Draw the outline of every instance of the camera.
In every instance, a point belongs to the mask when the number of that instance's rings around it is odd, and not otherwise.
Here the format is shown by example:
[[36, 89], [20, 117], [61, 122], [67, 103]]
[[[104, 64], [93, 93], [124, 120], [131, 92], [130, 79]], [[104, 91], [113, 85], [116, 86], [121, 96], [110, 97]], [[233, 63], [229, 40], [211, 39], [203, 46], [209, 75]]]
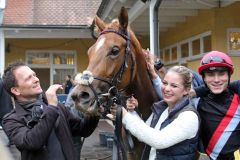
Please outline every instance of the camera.
[[161, 69], [164, 65], [160, 59], [154, 62], [154, 68], [157, 70]]

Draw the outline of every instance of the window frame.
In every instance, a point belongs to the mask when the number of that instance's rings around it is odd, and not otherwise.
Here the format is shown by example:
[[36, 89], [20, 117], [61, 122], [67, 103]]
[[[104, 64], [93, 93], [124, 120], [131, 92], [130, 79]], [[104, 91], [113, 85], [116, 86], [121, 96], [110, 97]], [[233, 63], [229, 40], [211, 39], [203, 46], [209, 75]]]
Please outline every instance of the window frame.
[[[199, 59], [206, 53], [203, 52], [204, 48], [204, 44], [203, 41], [204, 37], [211, 36], [212, 34], [211, 30], [206, 32], [202, 33], [192, 37], [178, 42], [174, 44], [168, 46], [162, 49], [164, 52], [166, 49], [170, 49], [170, 61], [168, 62], [163, 62], [167, 65], [179, 64], [179, 65], [188, 63], [186, 62], [194, 60]], [[193, 41], [197, 40], [200, 39], [200, 53], [197, 55], [193, 55], [192, 44]], [[189, 49], [189, 56], [187, 57], [181, 58], [181, 45], [187, 43], [188, 43]], [[173, 47], [177, 47], [177, 60], [172, 60], [172, 48], [175, 48]], [[164, 57], [164, 54], [163, 55]]]

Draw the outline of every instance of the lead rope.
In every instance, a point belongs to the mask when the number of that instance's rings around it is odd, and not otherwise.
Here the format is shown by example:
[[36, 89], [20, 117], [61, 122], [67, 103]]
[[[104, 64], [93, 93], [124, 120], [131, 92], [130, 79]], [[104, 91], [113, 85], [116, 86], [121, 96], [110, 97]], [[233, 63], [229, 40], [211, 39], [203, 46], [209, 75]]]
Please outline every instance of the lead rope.
[[122, 107], [121, 105], [117, 105], [116, 117], [114, 133], [116, 134], [114, 134], [114, 138], [113, 151], [112, 160], [117, 160], [121, 159], [120, 154], [120, 149], [122, 152], [121, 151], [122, 158], [123, 160], [127, 160], [127, 152], [124, 146], [124, 144], [122, 136]]

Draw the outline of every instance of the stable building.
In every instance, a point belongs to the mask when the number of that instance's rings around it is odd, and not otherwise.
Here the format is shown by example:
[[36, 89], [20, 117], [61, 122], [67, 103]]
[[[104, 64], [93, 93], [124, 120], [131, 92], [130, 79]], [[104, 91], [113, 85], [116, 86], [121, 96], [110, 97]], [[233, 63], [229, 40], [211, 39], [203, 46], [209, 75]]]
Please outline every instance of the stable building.
[[[59, 83], [63, 83], [65, 75], [72, 75], [78, 72], [85, 70], [88, 64], [87, 49], [96, 42], [93, 36], [93, 19], [97, 15], [107, 22], [110, 21], [118, 15], [121, 6], [125, 6], [129, 12], [129, 24], [139, 39], [144, 48], [152, 48], [151, 34], [158, 35], [158, 48], [154, 54], [163, 60], [165, 66], [169, 67], [175, 65], [184, 65], [196, 71], [202, 57], [206, 53], [212, 50], [218, 50], [227, 53], [232, 57], [235, 67], [235, 72], [232, 77], [233, 81], [240, 78], [240, 22], [239, 18], [240, 2], [235, 0], [223, 1], [201, 0], [196, 1], [176, 0], [154, 0], [150, 1], [136, 0], [78, 0], [42, 0], [38, 1], [30, 0], [0, 0], [0, 73], [2, 74], [5, 67], [10, 63], [17, 60], [24, 60], [30, 67], [34, 69], [40, 79], [43, 88], [45, 91], [50, 84]], [[151, 10], [153, 2], [158, 2], [159, 6], [157, 11], [158, 17], [158, 33], [151, 33]]]

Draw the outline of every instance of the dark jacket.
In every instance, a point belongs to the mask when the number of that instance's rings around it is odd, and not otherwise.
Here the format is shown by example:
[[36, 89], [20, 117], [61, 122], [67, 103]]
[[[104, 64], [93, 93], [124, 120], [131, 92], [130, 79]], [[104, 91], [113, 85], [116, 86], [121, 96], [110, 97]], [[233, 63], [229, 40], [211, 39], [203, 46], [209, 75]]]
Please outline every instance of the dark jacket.
[[[66, 160], [76, 160], [76, 153], [75, 153], [72, 139], [72, 135], [79, 135], [83, 137], [88, 137], [93, 132], [97, 125], [100, 117], [94, 116], [86, 116], [82, 119], [77, 117], [70, 113], [68, 109], [63, 106], [59, 105], [58, 107], [50, 106], [46, 106], [41, 117], [40, 121], [32, 128], [27, 125], [31, 116], [31, 112], [24, 109], [16, 102], [16, 109], [15, 109], [4, 117], [3, 122], [3, 128], [9, 138], [17, 147], [21, 152], [22, 160], [47, 160], [48, 154], [47, 145], [49, 141], [49, 137], [54, 129], [57, 138], [60, 143], [62, 151], [64, 155]], [[56, 153], [57, 156], [60, 153]]]
[[[233, 84], [231, 83], [229, 88], [223, 92], [219, 94], [214, 94], [206, 88], [204, 93], [204, 88], [200, 88], [196, 89], [197, 95], [201, 97], [198, 107], [198, 111], [202, 120], [201, 131], [201, 137], [205, 151], [212, 159], [223, 160], [230, 160], [234, 159], [234, 152], [238, 150], [240, 146], [240, 140], [239, 142], [240, 132], [240, 124], [239, 115], [240, 111], [239, 106], [239, 96], [240, 80], [234, 85], [236, 86], [230, 86]], [[215, 141], [214, 145], [212, 142]]]
[[[188, 139], [185, 140], [175, 145], [165, 149], [157, 150], [157, 159], [162, 160], [160, 159], [169, 160], [192, 160], [196, 159], [196, 150], [197, 152], [199, 134], [197, 134], [194, 138]], [[162, 129], [175, 120], [181, 112], [188, 111], [194, 111], [196, 114], [196, 111], [194, 107], [190, 105], [188, 105], [186, 106], [181, 108], [177, 108], [179, 109], [174, 112], [176, 113], [169, 114], [169, 117], [162, 123], [161, 128]]]
[[11, 97], [7, 92], [3, 86], [3, 83], [1, 77], [0, 79], [0, 124], [1, 126], [2, 119], [4, 115], [10, 112], [13, 108], [12, 101], [11, 102]]
[[[196, 154], [198, 143], [199, 134], [197, 132], [197, 135], [191, 139], [187, 139], [179, 143], [167, 148], [163, 149], [157, 149], [156, 152], [156, 159], [159, 160], [192, 160], [196, 159]], [[171, 111], [166, 119], [161, 125], [160, 130], [164, 128], [171, 123], [177, 118], [179, 114], [185, 111], [192, 111], [196, 113], [198, 116], [198, 114], [195, 108], [189, 104], [189, 100], [186, 98], [179, 103], [174, 107], [173, 111]], [[160, 101], [160, 102], [154, 104], [153, 107], [153, 112], [154, 114], [153, 119], [151, 123], [151, 127], [155, 127], [156, 123], [157, 125], [158, 120], [163, 112], [167, 107], [166, 103], [164, 101]], [[149, 155], [151, 147], [150, 146], [146, 146], [143, 157], [141, 158], [145, 160]]]
[[73, 85], [71, 81], [72, 80], [67, 80], [65, 86], [66, 84], [65, 89], [65, 94], [69, 94], [70, 89], [74, 86]]

